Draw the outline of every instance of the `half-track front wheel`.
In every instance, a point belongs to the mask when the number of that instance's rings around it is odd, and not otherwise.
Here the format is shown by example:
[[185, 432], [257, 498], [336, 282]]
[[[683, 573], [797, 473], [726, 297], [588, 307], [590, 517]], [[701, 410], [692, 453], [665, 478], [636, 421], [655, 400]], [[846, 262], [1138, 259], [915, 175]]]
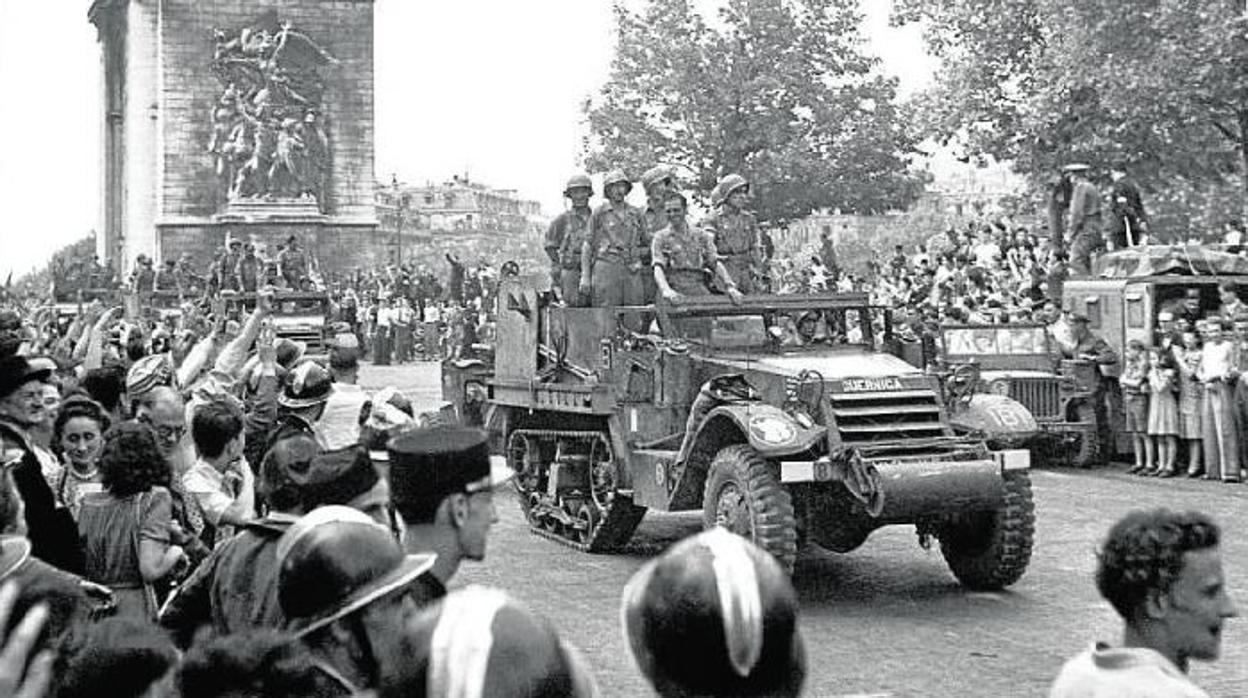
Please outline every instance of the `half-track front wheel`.
[[771, 465], [748, 445], [731, 445], [720, 450], [710, 465], [703, 497], [704, 524], [707, 528], [721, 526], [755, 543], [775, 557], [788, 572], [792, 573], [797, 554], [797, 536], [794, 510], [789, 493], [784, 489]]
[[980, 512], [963, 516], [953, 523], [941, 527], [938, 532], [942, 553], [951, 571], [965, 587], [975, 590], [999, 590], [1016, 582], [1024, 573], [1030, 560], [1034, 535], [1034, 506], [1029, 475], [1023, 471], [1005, 474], [1005, 497], [1003, 506], [996, 511]]

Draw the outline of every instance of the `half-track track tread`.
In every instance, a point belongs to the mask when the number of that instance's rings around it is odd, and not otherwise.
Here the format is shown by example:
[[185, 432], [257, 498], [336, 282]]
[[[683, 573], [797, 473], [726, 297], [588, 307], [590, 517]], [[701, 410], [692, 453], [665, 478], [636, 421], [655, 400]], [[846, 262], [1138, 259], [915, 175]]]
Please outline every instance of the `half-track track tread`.
[[[645, 514], [646, 508], [635, 505], [631, 496], [618, 489], [612, 481], [603, 490], [585, 494], [566, 514], [573, 515], [580, 506], [588, 505], [595, 508], [596, 514], [593, 530], [586, 535], [582, 529], [563, 526], [543, 526], [543, 519], [534, 514], [531, 496], [536, 493], [525, 489], [528, 478], [518, 476], [515, 480], [520, 502], [532, 534], [580, 551], [595, 553], [619, 551], [625, 547]], [[591, 454], [597, 446], [610, 450], [610, 442], [606, 431], [590, 430], [514, 429], [508, 437], [507, 457], [510, 466], [522, 475], [524, 466], [515, 462], [516, 455], [524, 452], [518, 449], [517, 441], [530, 439], [552, 441], [559, 439], [583, 441], [591, 445]]]

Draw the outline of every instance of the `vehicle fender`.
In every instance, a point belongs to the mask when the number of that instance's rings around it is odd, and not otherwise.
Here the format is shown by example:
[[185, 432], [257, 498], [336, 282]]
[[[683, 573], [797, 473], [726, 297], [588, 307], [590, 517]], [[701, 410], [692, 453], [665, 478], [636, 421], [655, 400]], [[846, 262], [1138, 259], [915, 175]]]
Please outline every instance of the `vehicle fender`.
[[989, 439], [1005, 437], [1020, 437], [1029, 436], [1039, 431], [1038, 423], [1028, 409], [1020, 403], [1006, 396], [982, 393], [972, 395], [967, 404], [950, 414], [950, 421], [955, 427], [972, 432], [979, 432]]
[[769, 404], [753, 402], [720, 405], [710, 411], [700, 426], [698, 436], [695, 442], [701, 444], [707, 439], [722, 438], [725, 427], [731, 424], [750, 446], [767, 459], [802, 452], [808, 449], [827, 434], [824, 426], [805, 427], [786, 412]]

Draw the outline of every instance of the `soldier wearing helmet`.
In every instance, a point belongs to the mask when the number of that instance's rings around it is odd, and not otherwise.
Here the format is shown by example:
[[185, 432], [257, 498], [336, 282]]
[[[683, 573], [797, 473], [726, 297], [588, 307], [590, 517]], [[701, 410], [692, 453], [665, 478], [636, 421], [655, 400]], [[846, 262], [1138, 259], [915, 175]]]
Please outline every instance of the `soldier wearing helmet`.
[[[651, 265], [650, 247], [654, 234], [666, 227], [668, 223], [664, 212], [665, 200], [668, 194], [676, 191], [675, 175], [672, 169], [665, 165], [656, 165], [648, 170], [642, 175], [641, 180], [647, 199], [647, 206], [643, 213], [646, 226], [647, 239], [642, 258], [647, 267]], [[653, 303], [657, 294], [657, 289], [653, 275], [643, 275], [643, 299], [646, 304]]]
[[640, 211], [628, 204], [625, 199], [633, 184], [622, 170], [616, 169], [607, 173], [603, 185], [607, 201], [597, 208], [591, 216], [588, 237], [582, 249], [580, 292], [592, 298], [592, 305], [599, 307], [640, 304], [643, 300], [643, 288], [641, 280], [643, 264], [639, 251], [646, 237], [645, 222]]
[[137, 292], [150, 292], [154, 290], [155, 286], [155, 272], [152, 265], [152, 260], [145, 254], [139, 254], [136, 258], [136, 265], [132, 277], [132, 287]]
[[588, 304], [588, 298], [582, 298], [579, 290], [581, 275], [581, 251], [587, 237], [591, 212], [589, 201], [593, 194], [592, 182], [586, 174], [576, 174], [568, 180], [563, 193], [572, 203], [571, 209], [559, 215], [550, 225], [546, 234], [544, 247], [551, 261], [551, 278], [552, 288], [563, 302], [573, 306], [583, 306]]
[[703, 226], [712, 232], [723, 263], [740, 290], [745, 293], [756, 293], [755, 275], [761, 272], [764, 261], [763, 247], [757, 223], [752, 213], [745, 210], [749, 197], [750, 184], [739, 174], [729, 174], [721, 179], [712, 195], [712, 204], [718, 208], [703, 221]]

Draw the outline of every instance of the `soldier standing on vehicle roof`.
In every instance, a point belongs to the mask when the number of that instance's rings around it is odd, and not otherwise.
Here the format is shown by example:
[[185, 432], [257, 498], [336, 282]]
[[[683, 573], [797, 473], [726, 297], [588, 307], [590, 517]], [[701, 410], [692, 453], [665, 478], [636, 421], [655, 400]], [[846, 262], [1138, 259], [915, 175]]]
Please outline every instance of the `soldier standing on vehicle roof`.
[[1091, 166], [1080, 163], [1066, 165], [1065, 171], [1070, 173], [1072, 184], [1069, 212], [1068, 234], [1071, 247], [1070, 264], [1073, 272], [1084, 277], [1091, 275], [1092, 254], [1104, 249], [1105, 242], [1101, 233], [1101, 195], [1095, 185], [1085, 175]]
[[624, 201], [633, 184], [621, 169], [607, 172], [603, 185], [607, 201], [597, 208], [591, 216], [588, 237], [582, 249], [580, 292], [591, 297], [593, 306], [602, 307], [641, 304], [643, 297], [643, 289], [640, 278], [642, 263], [637, 250], [646, 236], [644, 219], [639, 211]]
[[712, 203], [719, 209], [707, 217], [703, 224], [714, 236], [715, 245], [721, 256], [721, 260], [740, 292], [747, 293], [756, 293], [755, 272], [761, 268], [762, 256], [758, 226], [753, 214], [744, 209], [749, 199], [750, 185], [741, 175], [729, 174], [720, 180], [716, 188], [717, 194], [713, 196]]
[[582, 298], [580, 293], [581, 265], [581, 250], [588, 236], [589, 223], [592, 212], [589, 206], [589, 201], [593, 194], [592, 182], [586, 174], [577, 174], [568, 179], [563, 195], [572, 201], [572, 208], [554, 219], [547, 230], [544, 247], [551, 261], [551, 284], [562, 302], [575, 307], [588, 305], [588, 298]]

